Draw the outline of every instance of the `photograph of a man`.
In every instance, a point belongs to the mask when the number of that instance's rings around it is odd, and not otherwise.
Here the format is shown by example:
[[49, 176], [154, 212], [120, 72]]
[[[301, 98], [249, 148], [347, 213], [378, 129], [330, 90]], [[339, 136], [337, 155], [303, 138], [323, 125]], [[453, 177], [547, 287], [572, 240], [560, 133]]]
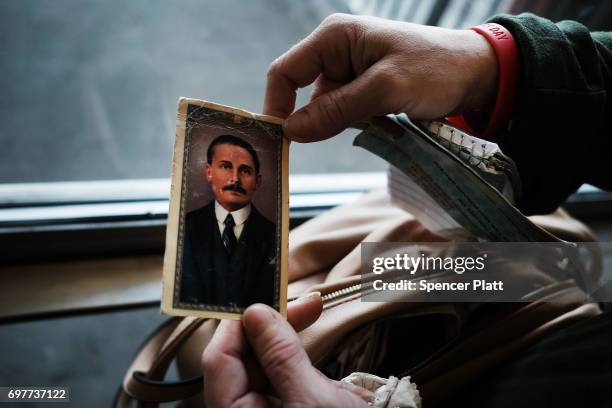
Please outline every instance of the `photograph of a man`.
[[204, 178], [210, 185], [214, 199], [204, 206], [189, 212], [185, 215], [182, 266], [179, 299], [184, 303], [213, 305], [243, 308], [254, 303], [274, 304], [274, 279], [276, 268], [276, 225], [264, 217], [251, 202], [262, 182], [259, 157], [251, 144], [236, 135], [225, 134], [216, 137], [208, 146], [204, 171]]

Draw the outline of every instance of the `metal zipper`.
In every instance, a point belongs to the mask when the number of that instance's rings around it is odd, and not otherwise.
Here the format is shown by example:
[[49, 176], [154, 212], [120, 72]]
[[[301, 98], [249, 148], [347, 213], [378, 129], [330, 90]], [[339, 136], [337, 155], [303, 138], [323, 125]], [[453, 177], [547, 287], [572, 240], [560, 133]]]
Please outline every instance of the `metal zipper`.
[[[336, 305], [352, 299], [357, 295], [361, 293], [362, 286], [361, 283], [359, 283], [340, 289], [333, 291], [321, 296], [322, 301], [324, 309], [331, 307], [332, 305]], [[299, 299], [299, 296], [295, 296], [288, 299], [288, 303], [289, 302]]]
[[361, 283], [358, 283], [329, 293], [321, 296], [323, 304], [323, 308], [329, 307], [332, 303], [337, 304], [342, 300], [349, 300], [344, 298], [353, 298], [355, 294], [360, 294], [362, 286]]

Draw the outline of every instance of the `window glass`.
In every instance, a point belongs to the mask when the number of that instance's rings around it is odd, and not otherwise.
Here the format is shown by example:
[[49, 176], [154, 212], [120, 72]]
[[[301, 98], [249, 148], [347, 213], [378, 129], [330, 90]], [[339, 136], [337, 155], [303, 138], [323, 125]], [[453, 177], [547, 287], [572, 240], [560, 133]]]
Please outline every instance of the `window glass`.
[[[2, 143], [0, 166], [0, 183], [25, 182], [169, 177], [173, 143], [177, 100], [181, 96], [199, 98], [261, 112], [267, 68], [271, 61], [309, 33], [329, 13], [349, 9], [333, 8], [326, 2], [244, 1], [156, 0], [115, 0], [95, 1], [73, 0], [5, 0], [0, 3], [0, 36], [3, 40], [0, 81], [2, 92], [0, 116], [0, 132]], [[373, 156], [351, 147], [352, 136], [348, 135], [321, 145], [292, 145], [292, 172], [367, 171], [384, 168]], [[305, 103], [304, 91], [298, 103]]]

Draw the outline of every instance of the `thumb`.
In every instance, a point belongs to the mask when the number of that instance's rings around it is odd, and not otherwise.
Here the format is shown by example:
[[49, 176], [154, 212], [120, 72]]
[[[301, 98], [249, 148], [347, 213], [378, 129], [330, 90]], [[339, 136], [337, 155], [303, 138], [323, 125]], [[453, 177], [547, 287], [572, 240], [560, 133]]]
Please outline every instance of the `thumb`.
[[323, 406], [366, 407], [370, 397], [368, 392], [357, 387], [348, 387], [344, 384], [330, 380], [313, 367], [297, 335], [288, 322], [283, 319], [278, 312], [265, 305], [257, 304], [247, 308], [243, 317], [243, 323], [247, 337], [269, 381], [284, 406]]
[[307, 402], [312, 394], [311, 386], [321, 382], [321, 377], [311, 363], [296, 333], [289, 324], [283, 319], [279, 313], [266, 305], [256, 304], [247, 309], [243, 317], [243, 323], [247, 337], [266, 375], [278, 396], [284, 402]]
[[357, 122], [368, 119], [373, 116], [390, 113], [389, 98], [393, 91], [393, 82], [389, 74], [383, 71], [381, 63], [371, 67], [352, 81], [346, 84], [319, 95], [307, 105], [301, 108], [288, 117], [284, 124], [284, 131], [290, 139], [300, 142], [313, 142], [329, 138], [339, 133]]

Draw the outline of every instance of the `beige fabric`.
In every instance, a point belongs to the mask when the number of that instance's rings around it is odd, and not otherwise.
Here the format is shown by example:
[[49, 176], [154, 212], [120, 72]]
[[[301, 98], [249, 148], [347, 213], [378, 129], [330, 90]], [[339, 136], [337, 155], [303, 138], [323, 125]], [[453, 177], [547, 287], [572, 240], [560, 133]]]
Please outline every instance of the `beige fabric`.
[[322, 214], [314, 219], [303, 224], [291, 231], [289, 239], [289, 281], [293, 282], [316, 273], [324, 272], [328, 282], [344, 277], [359, 274], [360, 242], [381, 242], [386, 241], [409, 242], [413, 241], [430, 242], [444, 241], [441, 237], [436, 236], [424, 228], [411, 214], [391, 205], [389, 195], [383, 190], [379, 190], [364, 195], [353, 203], [335, 208]]

